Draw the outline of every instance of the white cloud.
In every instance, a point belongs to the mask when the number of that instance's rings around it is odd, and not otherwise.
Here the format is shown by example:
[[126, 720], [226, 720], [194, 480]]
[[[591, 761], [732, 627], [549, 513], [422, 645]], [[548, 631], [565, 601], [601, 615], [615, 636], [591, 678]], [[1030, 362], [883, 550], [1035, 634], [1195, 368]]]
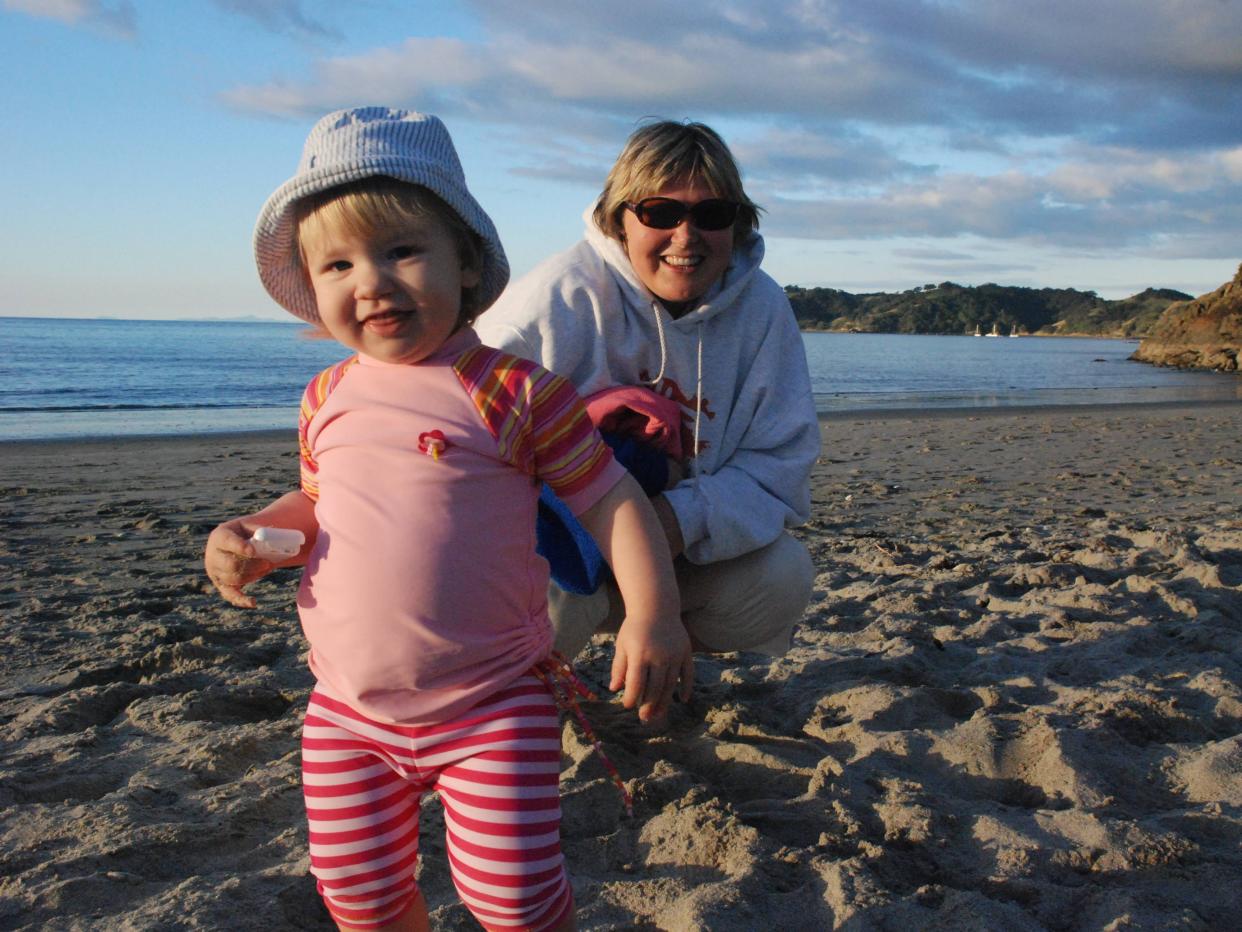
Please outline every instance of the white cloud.
[[49, 18], [72, 24], [89, 16], [98, 5], [90, 0], [4, 0], [5, 8], [30, 15]]
[[460, 40], [411, 38], [394, 47], [373, 50], [358, 56], [329, 58], [316, 63], [311, 80], [299, 82], [285, 77], [260, 86], [235, 88], [224, 95], [225, 102], [237, 108], [286, 116], [314, 115], [362, 101], [412, 105], [442, 114], [470, 107], [469, 100], [485, 82], [499, 77], [486, 58]]
[[[397, 93], [458, 83], [459, 98], [474, 114], [499, 118], [518, 96], [628, 115], [666, 109], [725, 116], [774, 115], [808, 125], [844, 121], [889, 126], [934, 126], [966, 138], [1003, 134], [1074, 134], [1099, 140], [1155, 139], [1176, 125], [1176, 145], [1220, 144], [1222, 133], [1242, 142], [1236, 90], [1242, 78], [1242, 40], [1242, 8], [1242, 4], [1187, 0], [1050, 0], [1045, 4], [1000, 0], [943, 4], [916, 0], [732, 2], [717, 11], [639, 0], [616, 6], [578, 5], [541, 0], [515, 4], [484, 0], [475, 4], [494, 38], [462, 46], [477, 66], [461, 88], [460, 64], [445, 62], [425, 40], [414, 40], [323, 63], [301, 81], [310, 107], [350, 96], [350, 77], [383, 72]], [[273, 0], [254, 6], [235, 0], [215, 1], [292, 22], [306, 20], [297, 2]], [[271, 97], [263, 87], [236, 90], [232, 100], [263, 102]], [[374, 88], [374, 80], [358, 76], [363, 91]]]
[[1231, 177], [1221, 157], [1204, 154], [1189, 165], [1162, 158], [1144, 159], [1131, 152], [1125, 160], [1098, 153], [1095, 161], [1080, 161], [1044, 175], [1012, 171], [994, 175], [942, 174], [908, 183], [898, 183], [866, 196], [770, 202], [770, 231], [781, 236], [826, 239], [875, 238], [898, 236], [954, 237], [968, 234], [996, 239], [1100, 248], [1149, 245], [1179, 236], [1196, 237], [1202, 243], [1213, 242], [1212, 253], [1238, 248], [1242, 222], [1231, 206], [1242, 200], [1242, 184]]
[[1152, 196], [1162, 198], [1175, 198], [1181, 195], [1198, 195], [1227, 196], [1229, 189], [1242, 182], [1242, 147], [1223, 151], [1169, 154], [1106, 147], [1077, 153], [1075, 158], [1050, 173], [1049, 180], [1059, 194], [1067, 200], [1084, 204], [1121, 197]]
[[136, 32], [134, 5], [128, 0], [123, 0], [110, 4], [97, 0], [2, 0], [6, 9], [36, 17], [51, 19], [73, 26], [82, 26], [125, 38], [132, 38]]
[[[782, 0], [736, 0], [712, 6], [633, 0], [622, 5], [576, 5], [553, 0], [475, 0], [486, 30], [479, 40], [411, 38], [358, 54], [319, 60], [307, 74], [234, 89], [225, 98], [234, 108], [307, 117], [361, 101], [410, 106], [491, 127], [513, 154], [513, 174], [580, 184], [595, 171], [598, 180], [636, 120], [650, 115], [700, 119], [724, 128], [756, 197], [770, 212], [764, 228], [783, 236], [834, 239], [914, 235], [941, 237], [972, 235], [1092, 247], [1161, 242], [1184, 235], [1213, 243], [1238, 235], [1239, 222], [1222, 206], [1242, 202], [1242, 4], [1204, 0], [956, 0]], [[299, 4], [271, 2], [269, 10], [296, 10]]]
[[1219, 158], [1222, 169], [1226, 176], [1233, 182], [1242, 183], [1242, 145], [1232, 149], [1221, 152]]

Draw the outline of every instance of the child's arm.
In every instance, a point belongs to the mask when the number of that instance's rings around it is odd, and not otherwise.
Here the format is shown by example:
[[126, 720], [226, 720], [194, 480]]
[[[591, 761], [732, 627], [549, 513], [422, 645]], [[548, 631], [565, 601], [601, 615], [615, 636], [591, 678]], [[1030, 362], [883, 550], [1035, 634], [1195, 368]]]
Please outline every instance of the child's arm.
[[627, 709], [637, 706], [640, 719], [647, 722], [664, 714], [679, 683], [682, 701], [689, 700], [693, 677], [693, 662], [689, 637], [681, 621], [678, 590], [665, 537], [655, 513], [636, 481], [628, 474], [578, 519], [590, 532], [613, 571], [625, 603], [625, 617], [617, 636], [610, 688], [615, 690], [625, 685], [623, 704]]
[[[204, 557], [204, 563], [207, 574], [223, 599], [239, 607], [254, 608], [257, 602], [242, 591], [243, 587], [268, 574], [276, 567], [305, 564], [318, 531], [313, 501], [300, 491], [292, 491], [254, 514], [229, 520], [217, 526], [208, 537]], [[263, 526], [296, 529], [305, 535], [305, 543], [297, 555], [285, 560], [274, 562], [258, 557], [250, 538], [256, 529]]]

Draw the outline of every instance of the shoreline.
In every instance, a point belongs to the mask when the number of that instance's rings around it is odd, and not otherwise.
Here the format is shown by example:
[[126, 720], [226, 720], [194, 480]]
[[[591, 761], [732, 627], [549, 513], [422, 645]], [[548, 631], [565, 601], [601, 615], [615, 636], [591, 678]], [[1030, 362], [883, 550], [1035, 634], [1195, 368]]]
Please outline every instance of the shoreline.
[[[941, 420], [1068, 414], [1131, 414], [1137, 417], [1148, 413], [1181, 411], [1192, 413], [1200, 410], [1242, 406], [1241, 397], [1237, 399], [1216, 398], [1193, 400], [1189, 399], [1124, 402], [1100, 402], [984, 405], [969, 407], [932, 406], [859, 408], [819, 410], [816, 415], [821, 425], [839, 421]], [[90, 446], [171, 442], [204, 442], [273, 441], [292, 437], [296, 444], [296, 428], [257, 428], [190, 431], [174, 433], [141, 433], [110, 435], [0, 439], [0, 452], [15, 452], [26, 446], [37, 447], [56, 445], [65, 446], [81, 445]]]
[[964, 418], [1072, 414], [1131, 414], [1138, 416], [1151, 413], [1184, 411], [1189, 414], [1204, 409], [1242, 407], [1241, 399], [1208, 399], [1200, 401], [1179, 400], [1128, 402], [1089, 402], [1070, 404], [997, 405], [967, 408], [929, 407], [905, 409], [882, 409], [821, 411], [818, 416], [820, 423], [844, 420], [938, 420]]
[[[897, 331], [874, 331], [853, 329], [807, 328], [800, 327], [800, 332], [806, 334], [817, 334], [824, 333], [848, 335], [888, 335], [949, 337], [1010, 338], [1009, 334], [1000, 335], [944, 332], [908, 333]], [[1054, 339], [1067, 338], [1111, 340], [1139, 343], [1150, 334], [1130, 335], [1102, 334], [1069, 332], [1045, 333], [1041, 332], [1019, 334], [1016, 338], [1050, 338]]]
[[292, 438], [292, 442], [296, 445], [298, 431], [294, 428], [268, 428], [251, 430], [230, 430], [177, 433], [129, 434], [111, 436], [57, 437], [18, 439], [0, 439], [0, 451], [16, 451], [23, 447], [71, 446], [104, 447], [115, 445], [173, 443], [179, 442], [194, 443], [257, 441], [275, 441]]
[[[824, 448], [812, 477], [812, 519], [797, 531], [817, 570], [812, 598], [784, 658], [743, 653], [696, 659], [695, 697], [674, 708], [667, 733], [652, 736], [606, 700], [584, 708], [636, 802], [631, 820], [589, 746], [568, 723], [562, 735], [562, 834], [583, 932], [629, 927], [742, 932], [760, 917], [774, 928], [1060, 929], [1230, 927], [1242, 858], [1242, 402], [852, 412], [820, 419]], [[0, 500], [1, 721], [6, 725], [0, 767], [0, 926], [19, 932], [177, 927], [332, 930], [308, 873], [297, 751], [310, 678], [295, 609], [297, 571], [280, 571], [254, 587], [260, 608], [248, 612], [220, 602], [201, 573], [202, 544], [213, 525], [296, 487], [298, 462], [293, 429], [225, 434], [7, 442]], [[436, 928], [470, 927], [445, 869], [442, 812], [434, 801], [424, 807], [420, 881]], [[605, 697], [612, 644], [598, 637], [576, 661], [580, 677]]]

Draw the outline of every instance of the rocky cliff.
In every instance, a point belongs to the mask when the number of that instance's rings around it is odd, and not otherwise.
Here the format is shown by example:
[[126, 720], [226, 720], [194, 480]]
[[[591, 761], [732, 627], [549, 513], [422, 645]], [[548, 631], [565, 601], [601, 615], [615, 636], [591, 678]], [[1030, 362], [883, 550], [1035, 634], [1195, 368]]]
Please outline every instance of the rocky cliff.
[[1242, 264], [1235, 278], [1213, 292], [1188, 301], [1174, 303], [1167, 308], [1156, 322], [1149, 337], [1145, 338], [1131, 358], [1164, 366], [1235, 371], [1242, 369]]

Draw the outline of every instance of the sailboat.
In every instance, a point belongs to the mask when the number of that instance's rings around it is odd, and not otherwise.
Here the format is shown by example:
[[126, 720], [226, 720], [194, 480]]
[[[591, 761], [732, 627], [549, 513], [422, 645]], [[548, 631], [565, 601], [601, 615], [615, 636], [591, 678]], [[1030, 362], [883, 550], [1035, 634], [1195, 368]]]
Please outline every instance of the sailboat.
[[999, 331], [999, 321], [994, 322], [993, 327], [991, 331], [987, 336], [992, 337], [1000, 337], [1001, 335]]
[[982, 336], [980, 325], [977, 323], [975, 326], [973, 333], [974, 336], [978, 337]]

